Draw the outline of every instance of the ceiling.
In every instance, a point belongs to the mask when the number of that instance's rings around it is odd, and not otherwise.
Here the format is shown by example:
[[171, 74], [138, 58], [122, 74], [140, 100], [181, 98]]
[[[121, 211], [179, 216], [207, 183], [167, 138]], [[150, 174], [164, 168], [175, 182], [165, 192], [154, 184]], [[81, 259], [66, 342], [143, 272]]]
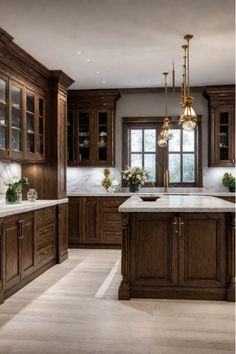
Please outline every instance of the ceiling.
[[190, 84], [195, 86], [225, 84], [234, 84], [234, 0], [91, 0], [0, 0], [0, 26], [14, 37], [16, 43], [47, 67], [51, 69], [61, 69], [75, 80], [72, 89], [133, 88], [162, 86], [164, 81], [162, 72], [172, 70], [172, 63], [174, 59], [176, 71], [176, 84], [180, 84], [182, 76], [182, 61], [183, 51], [180, 46], [184, 43], [184, 35], [190, 33], [195, 36], [190, 43]]

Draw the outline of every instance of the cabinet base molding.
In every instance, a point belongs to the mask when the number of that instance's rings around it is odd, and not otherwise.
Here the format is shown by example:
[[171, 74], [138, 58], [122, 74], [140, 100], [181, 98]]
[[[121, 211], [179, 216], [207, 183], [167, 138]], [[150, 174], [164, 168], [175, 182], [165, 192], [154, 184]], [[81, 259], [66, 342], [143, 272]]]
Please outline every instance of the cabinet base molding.
[[119, 295], [118, 293], [119, 300], [128, 300], [131, 298], [141, 298], [164, 299], [175, 299], [198, 300], [210, 300], [223, 301], [228, 300], [226, 290], [223, 288], [204, 288], [200, 289], [194, 288], [178, 288], [173, 287], [169, 288], [168, 287], [148, 288], [146, 285], [145, 288], [139, 287], [125, 287], [121, 285], [119, 289]]
[[[21, 281], [10, 288], [4, 291], [4, 300], [8, 298], [25, 286], [40, 275], [50, 268], [56, 264], [56, 259], [53, 259], [53, 260], [43, 266], [32, 273], [28, 276], [21, 280]], [[1, 295], [0, 297], [0, 304], [1, 302]]]
[[69, 244], [68, 248], [81, 249], [121, 249], [121, 245], [105, 244]]
[[64, 254], [59, 256], [57, 262], [59, 264], [63, 262], [68, 259], [68, 252], [67, 252]]

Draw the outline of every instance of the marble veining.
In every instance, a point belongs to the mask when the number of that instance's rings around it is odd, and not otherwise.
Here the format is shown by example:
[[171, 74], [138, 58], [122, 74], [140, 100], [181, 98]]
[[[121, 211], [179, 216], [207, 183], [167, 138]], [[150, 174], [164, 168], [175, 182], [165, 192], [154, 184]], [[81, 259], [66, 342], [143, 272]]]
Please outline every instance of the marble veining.
[[153, 202], [145, 202], [138, 196], [132, 196], [122, 204], [119, 208], [119, 212], [235, 212], [235, 206], [233, 203], [214, 197], [210, 196], [188, 195], [164, 195], [159, 197], [160, 198]]
[[21, 202], [23, 203], [9, 204], [1, 203], [0, 206], [0, 217], [3, 217], [12, 215], [29, 211], [31, 211], [43, 208], [60, 204], [67, 203], [68, 199], [66, 197], [65, 199], [53, 200], [36, 200], [35, 202], [25, 201]]

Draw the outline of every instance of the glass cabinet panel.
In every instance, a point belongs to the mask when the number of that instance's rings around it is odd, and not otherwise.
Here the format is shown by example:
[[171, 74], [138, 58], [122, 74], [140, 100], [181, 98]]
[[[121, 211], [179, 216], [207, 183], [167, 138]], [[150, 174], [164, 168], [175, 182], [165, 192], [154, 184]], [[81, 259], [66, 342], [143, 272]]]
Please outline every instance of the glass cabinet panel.
[[98, 115], [98, 131], [99, 137], [98, 135], [98, 140], [97, 145], [98, 143], [98, 160], [101, 161], [107, 161], [107, 153], [108, 143], [107, 139], [108, 135], [108, 113], [106, 112], [99, 112]]
[[43, 98], [39, 98], [38, 105], [38, 153], [42, 155], [44, 154], [44, 128], [45, 110], [45, 103]]
[[220, 156], [220, 160], [228, 160], [229, 158], [229, 112], [220, 112], [220, 118], [219, 116], [220, 122], [220, 137], [219, 144]]
[[6, 83], [4, 80], [0, 79], [0, 149], [2, 150], [6, 150], [7, 146], [7, 123], [8, 125], [7, 118], [7, 113], [6, 104], [7, 106], [6, 99]]
[[21, 131], [22, 129], [22, 91], [19, 87], [12, 85], [11, 86], [10, 90], [11, 94], [11, 146], [12, 150], [17, 151], [22, 151]]
[[26, 138], [27, 144], [27, 151], [33, 153], [35, 152], [35, 97], [33, 94], [29, 93], [27, 93], [26, 96], [26, 128], [27, 134]]
[[89, 112], [79, 112], [79, 118], [78, 127], [79, 125], [78, 134], [79, 154], [79, 162], [84, 163], [85, 161], [85, 163], [90, 161], [90, 117]]

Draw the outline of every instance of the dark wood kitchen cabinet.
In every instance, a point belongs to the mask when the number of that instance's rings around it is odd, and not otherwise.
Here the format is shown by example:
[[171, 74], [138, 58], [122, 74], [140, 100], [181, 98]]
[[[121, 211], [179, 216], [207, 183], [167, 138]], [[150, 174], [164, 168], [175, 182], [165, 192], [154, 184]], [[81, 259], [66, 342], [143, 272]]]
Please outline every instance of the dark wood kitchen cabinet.
[[55, 206], [51, 207], [45, 208], [35, 211], [36, 229], [35, 241], [36, 245], [36, 268], [39, 268], [51, 261], [55, 260], [56, 254], [56, 207]]
[[70, 197], [69, 200], [68, 212], [69, 224], [68, 232], [69, 236], [69, 246], [72, 247], [116, 247], [114, 248], [120, 247], [122, 238], [122, 222], [121, 215], [118, 211], [118, 207], [128, 198], [126, 197], [106, 196], [108, 197]]
[[0, 219], [0, 248], [1, 252], [0, 256], [0, 304], [6, 298], [10, 296], [39, 275], [57, 263], [60, 263], [66, 259], [68, 255], [67, 209], [67, 203], [63, 203], [58, 205], [46, 207], [30, 212], [26, 212], [19, 214], [5, 217]]
[[5, 289], [7, 290], [11, 288], [15, 285], [19, 283], [23, 278], [27, 276], [33, 272], [35, 263], [34, 260], [34, 220], [33, 213], [27, 213], [5, 218], [4, 225], [4, 238], [5, 260]]
[[219, 86], [215, 87], [207, 87], [203, 94], [207, 98], [209, 105], [209, 166], [212, 167], [216, 166], [223, 167], [235, 166], [235, 90], [234, 86]]
[[57, 251], [58, 257], [58, 263], [60, 263], [64, 261], [64, 260], [68, 258], [68, 203], [66, 203], [58, 205], [58, 223], [57, 221], [58, 227], [58, 253]]
[[116, 101], [119, 97], [118, 91], [100, 92], [96, 93], [89, 91], [81, 91], [73, 90], [68, 92], [68, 111], [67, 134], [67, 147], [68, 151], [67, 155], [68, 161], [68, 165], [91, 166], [113, 166], [115, 162], [115, 109]]
[[223, 300], [227, 299], [227, 288], [228, 284], [227, 273], [227, 238], [226, 234], [227, 224], [227, 217], [222, 213], [133, 213], [127, 214], [123, 213], [123, 222], [122, 263], [122, 271], [123, 279], [119, 289], [119, 299], [128, 299], [132, 297], [202, 299]]
[[45, 145], [45, 114], [46, 98], [36, 92], [31, 91], [23, 84], [15, 80], [14, 81], [0, 72], [0, 158], [3, 160], [10, 160], [22, 162], [31, 161], [44, 161], [45, 157], [45, 153], [44, 149]]

